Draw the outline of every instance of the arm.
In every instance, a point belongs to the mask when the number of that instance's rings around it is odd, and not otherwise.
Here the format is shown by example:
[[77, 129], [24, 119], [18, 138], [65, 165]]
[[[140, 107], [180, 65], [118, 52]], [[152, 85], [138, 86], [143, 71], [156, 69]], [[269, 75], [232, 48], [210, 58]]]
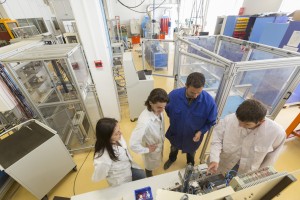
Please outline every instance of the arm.
[[201, 133], [204, 134], [214, 125], [215, 125], [217, 116], [217, 107], [215, 103], [213, 103], [213, 105], [209, 113], [209, 115], [207, 119], [206, 123], [200, 130]]
[[166, 113], [169, 118], [169, 113], [170, 103], [168, 103], [165, 108]]
[[170, 110], [171, 104], [170, 104], [172, 100], [170, 99], [172, 98], [171, 95], [172, 97], [171, 93], [168, 95], [169, 99], [169, 104], [168, 102], [165, 108], [166, 113], [169, 118], [170, 116], [169, 117], [170, 114]]
[[213, 174], [217, 173], [217, 168], [218, 170], [219, 163], [215, 162], [210, 162], [208, 168], [207, 169], [207, 173], [212, 173]]
[[281, 135], [276, 139], [273, 145], [273, 151], [268, 153], [264, 159], [264, 160], [261, 165], [260, 168], [273, 165], [276, 161], [285, 142], [286, 136], [284, 131], [282, 131]]
[[200, 140], [202, 132], [201, 134], [201, 131], [197, 131], [194, 137], [193, 136], [193, 140], [194, 142], [198, 142]]
[[94, 158], [94, 172], [92, 177], [92, 181], [96, 182], [100, 181], [104, 179], [108, 176], [108, 174], [112, 161], [105, 162], [106, 159], [102, 156], [97, 158]]
[[215, 172], [217, 170], [220, 159], [220, 154], [223, 148], [223, 140], [225, 132], [225, 124], [224, 120], [220, 120], [219, 122], [214, 129], [212, 137], [212, 140], [210, 148], [210, 159], [209, 157], [210, 163], [208, 169], [209, 172], [210, 170], [211, 168], [212, 170], [210, 171]]
[[135, 153], [142, 154], [148, 153], [150, 152], [148, 147], [144, 147], [142, 144], [142, 140], [144, 135], [145, 134], [147, 125], [143, 123], [139, 122], [138, 121], [137, 125], [133, 131], [130, 140], [130, 147]]
[[168, 97], [169, 99], [169, 101], [166, 106], [165, 109], [167, 115], [170, 119], [170, 115], [172, 114], [172, 109], [174, 109], [174, 102], [176, 105], [176, 102], [175, 102], [178, 97], [179, 99], [177, 92], [174, 91], [177, 90], [175, 91], [179, 90], [177, 89], [173, 90], [169, 93]]

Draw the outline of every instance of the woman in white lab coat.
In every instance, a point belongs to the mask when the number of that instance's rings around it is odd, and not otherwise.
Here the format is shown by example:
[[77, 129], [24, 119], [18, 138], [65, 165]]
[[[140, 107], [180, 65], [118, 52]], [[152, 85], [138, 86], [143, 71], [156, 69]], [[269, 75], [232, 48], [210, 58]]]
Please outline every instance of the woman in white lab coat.
[[102, 118], [97, 122], [96, 129], [96, 140], [94, 158], [94, 173], [92, 177], [92, 181], [98, 181], [102, 180], [106, 178], [110, 186], [114, 186], [119, 185], [123, 183], [145, 178], [145, 172], [141, 169], [133, 162], [131, 157], [128, 151], [126, 143], [122, 136], [119, 125], [117, 120], [110, 118]]
[[132, 133], [130, 140], [130, 147], [135, 153], [142, 154], [145, 166], [146, 176], [148, 177], [152, 176], [152, 171], [160, 166], [163, 156], [163, 146], [165, 137], [163, 112], [168, 101], [168, 96], [165, 90], [157, 88], [152, 90], [148, 98], [145, 103], [147, 107], [140, 115], [138, 119], [137, 125]]

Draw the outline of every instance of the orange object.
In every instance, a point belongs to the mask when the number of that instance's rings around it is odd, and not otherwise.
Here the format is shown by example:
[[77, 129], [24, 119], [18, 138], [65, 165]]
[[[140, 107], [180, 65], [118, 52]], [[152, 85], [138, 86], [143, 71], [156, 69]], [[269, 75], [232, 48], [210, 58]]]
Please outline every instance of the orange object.
[[1, 19], [0, 20], [0, 40], [5, 40], [7, 45], [8, 44], [9, 44], [10, 39], [16, 38], [15, 37], [15, 36], [12, 31], [13, 29], [14, 28], [19, 27], [19, 26], [16, 20], [6, 19], [8, 18], [3, 18]]
[[157, 39], [165, 39], [165, 34], [159, 34], [159, 38]]
[[292, 134], [296, 136], [300, 137], [300, 130], [295, 130], [298, 125], [300, 122], [300, 112], [297, 116], [289, 126], [286, 130], [287, 137], [289, 137], [290, 134]]
[[168, 35], [168, 30], [169, 26], [170, 18], [169, 18], [165, 16], [164, 15], [161, 19], [161, 24], [160, 22], [161, 26], [161, 32], [165, 33], [165, 35]]
[[132, 36], [132, 44], [139, 44], [140, 42], [140, 35], [134, 35], [136, 36]]

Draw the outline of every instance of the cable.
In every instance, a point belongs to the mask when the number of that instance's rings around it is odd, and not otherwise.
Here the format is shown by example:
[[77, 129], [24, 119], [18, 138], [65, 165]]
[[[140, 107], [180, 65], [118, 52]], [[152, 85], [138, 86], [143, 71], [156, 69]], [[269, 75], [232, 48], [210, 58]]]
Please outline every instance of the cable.
[[119, 4], [120, 3], [124, 6], [128, 8], [134, 8], [138, 7], [144, 3], [146, 1], [144, 0], [139, 4], [136, 6], [128, 6], [123, 3], [119, 0]]
[[179, 199], [182, 200], [188, 200], [189, 198], [190, 197], [186, 194], [185, 194]]
[[76, 180], [80, 171], [87, 159], [92, 150], [91, 148], [90, 150], [82, 164], [79, 169], [75, 177], [73, 185], [73, 193], [75, 196], [76, 193], [75, 192]]
[[238, 171], [232, 170], [230, 170], [226, 173], [229, 174], [232, 172], [234, 172], [236, 176], [237, 172]]
[[131, 9], [133, 8], [128, 7], [121, 2], [119, 1], [121, 0], [118, 0], [119, 3], [125, 7], [135, 12], [140, 13], [144, 13], [148, 14], [146, 13], [151, 12], [155, 10], [160, 7], [163, 3], [165, 3], [166, 0], [165, 0], [152, 10], [151, 10], [147, 12], [138, 11]]
[[[229, 171], [225, 173], [225, 178], [226, 186], [228, 186], [233, 177], [237, 175], [237, 171], [233, 170], [229, 170]], [[235, 175], [232, 175], [231, 172], [235, 173]]]
[[15, 96], [17, 101], [19, 102], [21, 106], [24, 110], [25, 111], [25, 115], [29, 118], [31, 118], [35, 117], [35, 113], [34, 112], [29, 105], [26, 100], [22, 93], [16, 85], [12, 79], [7, 72], [2, 64], [0, 64], [0, 76], [2, 77], [2, 81], [8, 86], [10, 90], [14, 95]]

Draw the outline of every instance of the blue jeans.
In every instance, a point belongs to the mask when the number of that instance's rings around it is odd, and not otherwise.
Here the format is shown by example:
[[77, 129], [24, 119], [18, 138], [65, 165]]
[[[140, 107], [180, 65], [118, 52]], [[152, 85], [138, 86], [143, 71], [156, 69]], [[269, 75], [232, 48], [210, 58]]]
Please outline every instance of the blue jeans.
[[146, 176], [145, 171], [141, 169], [131, 168], [132, 174], [132, 181], [139, 180], [145, 178], [146, 178]]

